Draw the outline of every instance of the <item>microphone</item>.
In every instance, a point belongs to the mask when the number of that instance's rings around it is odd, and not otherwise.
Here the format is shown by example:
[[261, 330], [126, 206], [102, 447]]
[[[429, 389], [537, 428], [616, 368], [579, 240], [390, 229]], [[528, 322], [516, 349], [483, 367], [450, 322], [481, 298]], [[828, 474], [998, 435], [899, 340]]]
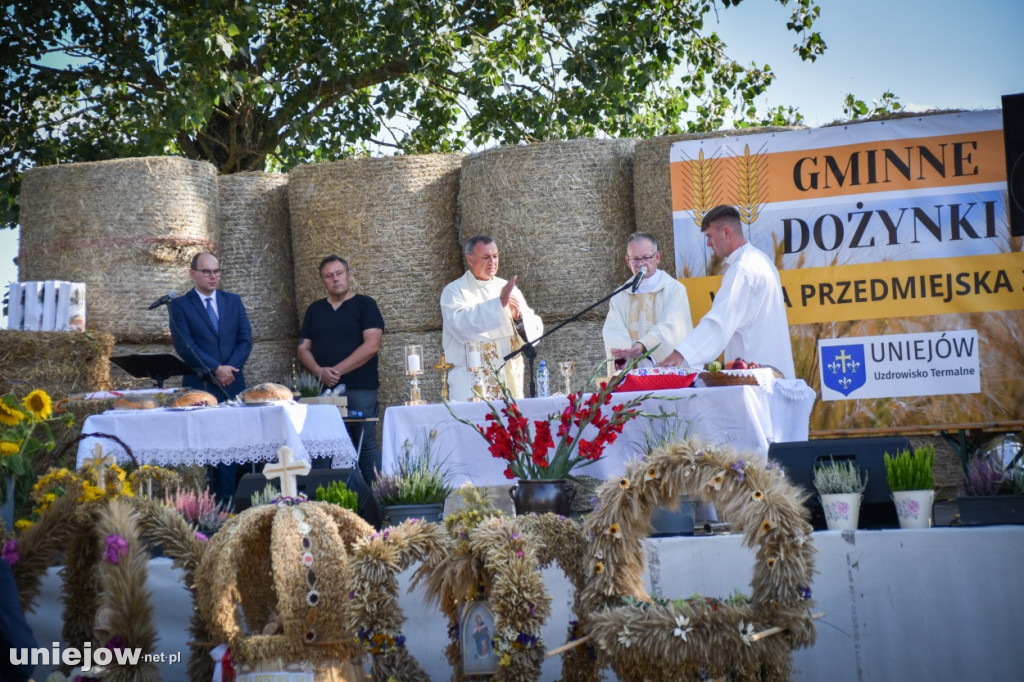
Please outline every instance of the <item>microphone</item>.
[[148, 309], [151, 310], [158, 308], [159, 306], [167, 304], [176, 297], [176, 293], [172, 291], [159, 298], [158, 300], [149, 305]]
[[638, 271], [633, 281], [630, 289], [631, 293], [635, 293], [638, 289], [647, 272], [647, 266], [641, 266]]

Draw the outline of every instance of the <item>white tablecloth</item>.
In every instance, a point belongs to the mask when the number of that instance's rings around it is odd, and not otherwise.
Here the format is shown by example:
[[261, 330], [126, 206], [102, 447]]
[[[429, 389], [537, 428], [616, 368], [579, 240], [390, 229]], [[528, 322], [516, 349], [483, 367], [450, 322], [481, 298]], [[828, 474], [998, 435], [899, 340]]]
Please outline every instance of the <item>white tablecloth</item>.
[[[807, 440], [810, 415], [817, 394], [801, 380], [779, 380], [769, 387], [735, 386], [662, 391], [641, 405], [644, 412], [657, 414], [660, 410], [677, 414], [692, 435], [700, 436], [707, 442], [728, 446], [755, 456], [766, 457], [769, 443]], [[469, 426], [454, 420], [443, 403], [423, 406], [391, 406], [386, 411], [383, 423], [383, 468], [385, 472], [395, 471], [405, 442], [421, 443], [430, 431], [437, 431], [432, 451], [446, 460], [453, 469], [453, 481], [456, 486], [469, 481], [479, 486], [507, 484], [504, 462], [491, 457], [484, 438]], [[574, 472], [605, 480], [620, 475], [629, 459], [638, 456], [645, 432], [652, 424], [641, 416], [629, 422], [615, 443], [607, 447], [601, 460]], [[569, 404], [566, 396], [517, 400], [524, 415], [532, 421], [560, 412]], [[451, 403], [456, 415], [482, 425], [488, 410], [486, 403]], [[615, 393], [611, 405], [619, 404], [636, 397], [637, 393]]]
[[[262, 406], [226, 406], [180, 411], [161, 408], [150, 410], [112, 410], [88, 417], [83, 424], [83, 433], [101, 433], [116, 436], [129, 446], [139, 463], [168, 466], [274, 461], [281, 445], [288, 445], [299, 460], [331, 456], [333, 468], [349, 468], [356, 465], [356, 452], [337, 407], [330, 405], [309, 405], [295, 402]], [[77, 460], [79, 466], [91, 455], [97, 442], [120, 462], [128, 461], [127, 453], [114, 441], [108, 438], [88, 437], [80, 441]]]

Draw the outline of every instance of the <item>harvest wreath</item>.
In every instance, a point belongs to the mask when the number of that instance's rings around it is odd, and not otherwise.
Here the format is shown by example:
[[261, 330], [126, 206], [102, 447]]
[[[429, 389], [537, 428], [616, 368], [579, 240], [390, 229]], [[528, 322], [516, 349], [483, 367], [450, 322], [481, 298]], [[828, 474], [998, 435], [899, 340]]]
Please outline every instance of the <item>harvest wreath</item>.
[[[622, 479], [607, 481], [599, 490], [599, 506], [584, 525], [590, 543], [584, 599], [588, 613], [583, 628], [621, 679], [669, 680], [726, 677], [733, 679], [789, 679], [791, 649], [813, 645], [815, 636], [811, 612], [811, 578], [814, 572], [814, 549], [802, 501], [804, 493], [790, 483], [777, 465], [746, 460], [730, 451], [705, 446], [691, 440], [654, 451], [646, 460], [631, 463]], [[651, 515], [656, 506], [668, 503], [682, 494], [710, 501], [725, 518], [743, 529], [745, 545], [757, 548], [751, 598], [730, 601], [699, 597], [673, 602], [652, 598], [644, 591], [644, 556], [642, 540], [647, 535]], [[765, 636], [769, 629], [782, 634]]]

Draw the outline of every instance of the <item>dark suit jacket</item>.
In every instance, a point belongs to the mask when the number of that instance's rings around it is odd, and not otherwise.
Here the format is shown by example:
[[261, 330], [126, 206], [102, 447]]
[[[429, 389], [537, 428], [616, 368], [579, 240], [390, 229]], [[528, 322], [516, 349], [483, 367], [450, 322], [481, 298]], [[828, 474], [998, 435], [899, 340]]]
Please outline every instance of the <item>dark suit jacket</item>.
[[216, 396], [220, 402], [225, 400], [225, 391], [231, 399], [245, 388], [244, 372], [239, 371], [234, 382], [222, 390], [212, 377], [213, 372], [219, 365], [230, 365], [241, 370], [246, 362], [252, 347], [251, 327], [241, 298], [236, 294], [220, 291], [215, 292], [219, 323], [219, 333], [215, 332], [206, 311], [203, 299], [194, 288], [186, 294], [171, 301], [169, 305], [170, 326], [174, 347], [181, 359], [196, 371], [196, 375], [183, 377], [182, 386], [202, 389]]

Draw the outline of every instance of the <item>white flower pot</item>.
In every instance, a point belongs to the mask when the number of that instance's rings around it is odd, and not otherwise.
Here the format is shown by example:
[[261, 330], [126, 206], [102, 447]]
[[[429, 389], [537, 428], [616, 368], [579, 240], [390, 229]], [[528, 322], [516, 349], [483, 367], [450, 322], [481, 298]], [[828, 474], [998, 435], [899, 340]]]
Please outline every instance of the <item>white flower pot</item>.
[[861, 493], [838, 493], [819, 495], [828, 530], [856, 530], [858, 526], [860, 505], [863, 497]]
[[934, 498], [934, 490], [912, 490], [908, 491], [896, 491], [891, 493], [896, 509], [901, 528], [929, 528], [932, 524], [932, 513]]

